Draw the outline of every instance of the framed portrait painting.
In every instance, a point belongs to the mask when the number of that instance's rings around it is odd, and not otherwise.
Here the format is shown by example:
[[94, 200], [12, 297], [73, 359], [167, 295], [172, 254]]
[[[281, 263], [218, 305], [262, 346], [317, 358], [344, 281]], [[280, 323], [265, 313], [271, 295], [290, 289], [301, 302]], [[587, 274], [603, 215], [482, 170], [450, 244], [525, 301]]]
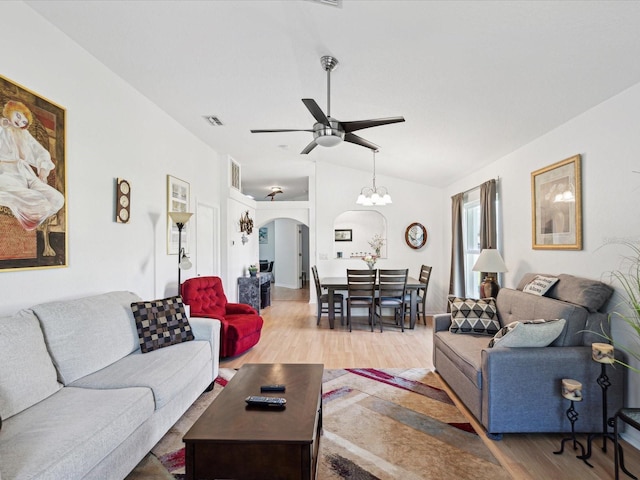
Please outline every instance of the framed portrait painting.
[[65, 139], [65, 109], [34, 92], [0, 75], [0, 107], [2, 112], [0, 118], [0, 271], [64, 267], [68, 265], [67, 202]]
[[[169, 216], [169, 212], [188, 212], [190, 204], [190, 184], [171, 175], [167, 175], [167, 255], [178, 255], [179, 233], [177, 225], [173, 222]], [[190, 235], [189, 222], [183, 226], [182, 233], [182, 247], [185, 253], [189, 253], [190, 241]]]
[[581, 250], [582, 246], [581, 182], [581, 155], [576, 155], [533, 172], [531, 176], [532, 200], [532, 249], [546, 249]]

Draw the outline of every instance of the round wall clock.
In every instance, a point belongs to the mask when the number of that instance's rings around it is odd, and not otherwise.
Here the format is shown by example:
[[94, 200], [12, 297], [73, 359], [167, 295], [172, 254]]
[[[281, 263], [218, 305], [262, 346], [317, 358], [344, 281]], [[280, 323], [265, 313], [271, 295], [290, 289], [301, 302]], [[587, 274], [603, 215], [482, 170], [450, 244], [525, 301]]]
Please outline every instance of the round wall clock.
[[120, 178], [116, 178], [116, 203], [115, 207], [116, 217], [116, 223], [128, 223], [130, 218], [130, 202], [131, 188], [129, 182]]
[[427, 239], [427, 232], [425, 227], [421, 223], [414, 222], [408, 226], [405, 232], [405, 240], [408, 246], [414, 249], [419, 249], [423, 247], [426, 243]]

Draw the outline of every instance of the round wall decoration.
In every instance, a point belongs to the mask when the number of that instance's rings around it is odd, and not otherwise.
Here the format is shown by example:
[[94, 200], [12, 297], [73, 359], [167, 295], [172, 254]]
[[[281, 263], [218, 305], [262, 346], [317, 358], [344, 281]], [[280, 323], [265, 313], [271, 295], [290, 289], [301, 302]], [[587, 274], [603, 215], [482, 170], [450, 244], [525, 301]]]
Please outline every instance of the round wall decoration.
[[408, 246], [414, 249], [420, 249], [426, 244], [427, 240], [427, 232], [425, 227], [421, 224], [417, 222], [414, 222], [407, 227], [405, 233], [405, 240]]
[[117, 223], [128, 223], [130, 219], [130, 204], [131, 188], [129, 183], [126, 179], [118, 178], [116, 180], [116, 203], [115, 210]]

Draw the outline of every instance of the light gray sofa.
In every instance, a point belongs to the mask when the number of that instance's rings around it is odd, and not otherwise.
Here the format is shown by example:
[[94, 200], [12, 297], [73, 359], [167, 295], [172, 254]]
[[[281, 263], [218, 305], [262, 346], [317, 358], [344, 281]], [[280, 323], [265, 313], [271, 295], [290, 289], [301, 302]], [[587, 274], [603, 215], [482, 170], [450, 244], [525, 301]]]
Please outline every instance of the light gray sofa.
[[[574, 428], [581, 433], [602, 431], [602, 391], [596, 380], [601, 372], [601, 364], [591, 360], [591, 343], [606, 341], [592, 332], [609, 331], [607, 315], [600, 312], [612, 294], [612, 288], [600, 282], [564, 274], [547, 276], [559, 277], [559, 281], [543, 297], [523, 292], [524, 286], [532, 280], [536, 274], [526, 274], [516, 289], [502, 288], [495, 299], [501, 327], [517, 320], [552, 319], [564, 318], [566, 322], [561, 335], [549, 346], [536, 348], [515, 348], [496, 346], [487, 348], [492, 336], [455, 333], [448, 331], [452, 320], [449, 313], [434, 316], [433, 358], [436, 370], [470, 411], [496, 439], [503, 433], [546, 432], [570, 432], [571, 425], [565, 414], [570, 403], [561, 396], [561, 380], [568, 377], [583, 383], [583, 401], [574, 405], [580, 416]], [[608, 415], [612, 416], [623, 405], [626, 371], [621, 365], [607, 365], [607, 373], [612, 385], [608, 391]], [[616, 358], [621, 358], [621, 353], [616, 351]]]
[[142, 300], [131, 292], [109, 292], [101, 295], [38, 305], [12, 316], [0, 318], [0, 415], [3, 420], [0, 432], [0, 473], [3, 480], [36, 479], [117, 479], [125, 477], [214, 380], [218, 375], [219, 320], [190, 318], [189, 322], [196, 339], [141, 354], [138, 335], [130, 304]]

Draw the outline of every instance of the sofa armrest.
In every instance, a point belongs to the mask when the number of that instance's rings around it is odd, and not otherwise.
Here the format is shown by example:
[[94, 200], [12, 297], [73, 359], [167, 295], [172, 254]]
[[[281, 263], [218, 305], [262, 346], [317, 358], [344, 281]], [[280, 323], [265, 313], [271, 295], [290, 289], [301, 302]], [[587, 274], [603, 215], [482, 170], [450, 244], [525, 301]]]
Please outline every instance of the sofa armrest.
[[445, 313], [443, 314], [437, 314], [433, 316], [433, 324], [434, 332], [443, 331], [448, 330], [451, 324], [451, 313]]
[[236, 303], [226, 303], [226, 314], [257, 314], [257, 311], [251, 306], [246, 304]]
[[[591, 360], [591, 346], [568, 347], [515, 348], [503, 347], [482, 349], [482, 422], [490, 433], [541, 431], [567, 432], [568, 422], [564, 413], [569, 404], [561, 396], [561, 382], [563, 378], [575, 379], [583, 384], [583, 400], [580, 406], [580, 420], [579, 431], [596, 431], [601, 421], [601, 389], [595, 380], [601, 372], [601, 364]], [[608, 393], [608, 410], [611, 415], [623, 406], [625, 378], [625, 369], [617, 366], [606, 370], [612, 384]]]
[[221, 324], [220, 320], [210, 318], [198, 317], [190, 317], [189, 322], [194, 334], [195, 340], [205, 340], [209, 342], [211, 347], [212, 363], [212, 381], [217, 378], [219, 369], [220, 343], [220, 332]]

